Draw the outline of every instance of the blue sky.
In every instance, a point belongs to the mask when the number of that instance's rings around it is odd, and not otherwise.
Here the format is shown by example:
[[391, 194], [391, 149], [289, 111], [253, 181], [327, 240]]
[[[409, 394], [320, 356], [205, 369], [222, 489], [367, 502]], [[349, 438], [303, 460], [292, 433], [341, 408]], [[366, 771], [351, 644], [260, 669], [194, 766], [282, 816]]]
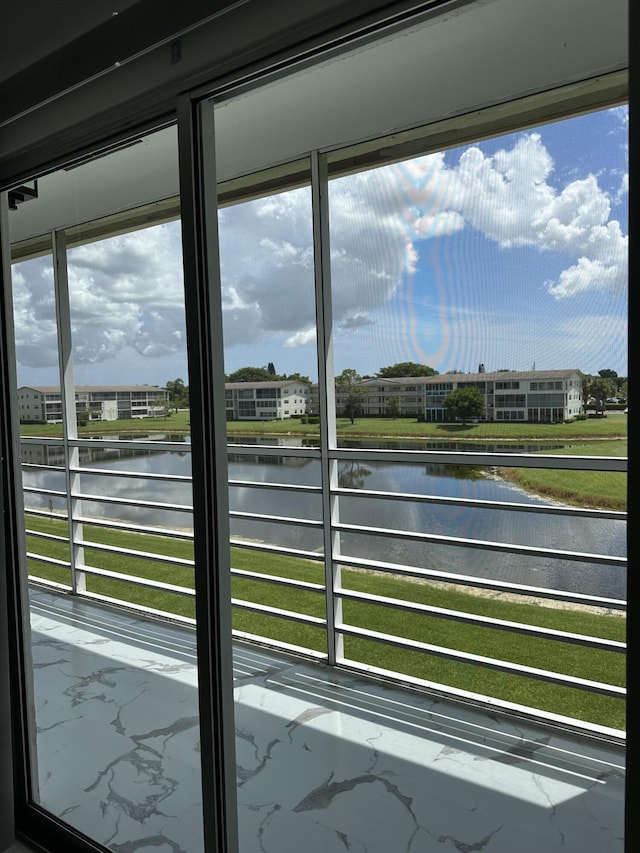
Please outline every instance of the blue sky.
[[[627, 376], [628, 111], [626, 105], [331, 181], [330, 192], [332, 291], [336, 372], [350, 366], [365, 376], [398, 361], [424, 362], [442, 373], [452, 370], [475, 371], [482, 361], [487, 370], [576, 368], [593, 373], [607, 367]], [[74, 249], [69, 255], [75, 374], [77, 384], [158, 383], [187, 376], [179, 224], [171, 223]], [[226, 373], [246, 365], [274, 363], [278, 372], [298, 372], [317, 378], [310, 190], [304, 188], [224, 209], [220, 213]], [[58, 384], [51, 262], [41, 258], [18, 265], [14, 273], [19, 384]]]

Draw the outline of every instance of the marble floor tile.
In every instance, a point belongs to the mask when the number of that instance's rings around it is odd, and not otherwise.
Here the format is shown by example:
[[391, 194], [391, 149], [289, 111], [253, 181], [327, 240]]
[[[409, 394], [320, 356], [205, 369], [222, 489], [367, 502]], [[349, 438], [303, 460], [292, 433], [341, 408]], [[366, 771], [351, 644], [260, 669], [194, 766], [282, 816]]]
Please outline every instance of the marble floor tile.
[[[246, 644], [234, 645], [237, 786], [240, 853], [515, 853], [623, 853], [624, 755], [623, 749], [370, 679]], [[118, 853], [203, 853], [200, 784], [200, 750], [194, 634], [188, 630], [36, 589], [32, 594], [32, 645], [39, 790], [41, 805]]]

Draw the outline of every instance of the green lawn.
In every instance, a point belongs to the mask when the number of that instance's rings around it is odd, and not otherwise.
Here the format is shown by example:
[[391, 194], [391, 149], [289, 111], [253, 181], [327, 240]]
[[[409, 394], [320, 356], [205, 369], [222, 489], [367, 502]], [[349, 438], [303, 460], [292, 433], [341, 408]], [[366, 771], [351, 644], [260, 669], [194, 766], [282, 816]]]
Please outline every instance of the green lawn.
[[[420, 423], [414, 418], [357, 418], [353, 425], [348, 418], [337, 418], [337, 433], [344, 438], [362, 439], [360, 438], [421, 439], [452, 441], [482, 440], [507, 441], [561, 441], [579, 438], [586, 439], [627, 438], [627, 420], [624, 414], [617, 412], [602, 418], [558, 424], [503, 423], [453, 424], [436, 424]], [[182, 410], [165, 418], [155, 418], [97, 422], [79, 428], [79, 434], [84, 437], [101, 434], [186, 434], [190, 432], [189, 412]], [[319, 424], [304, 424], [298, 419], [268, 422], [232, 421], [227, 423], [227, 435], [286, 435], [319, 436]], [[20, 435], [45, 437], [62, 436], [61, 424], [21, 424]]]
[[[589, 506], [624, 511], [627, 507], [627, 473], [592, 471], [569, 471], [553, 469], [511, 469], [501, 468], [500, 475], [504, 478], [516, 483], [527, 491], [577, 506]], [[627, 440], [610, 441], [602, 440], [575, 444], [569, 448], [553, 451], [554, 455], [568, 455], [627, 456]]]
[[[414, 418], [356, 418], [354, 425], [346, 418], [337, 418], [337, 430], [340, 437], [348, 439], [381, 438], [397, 439], [411, 438], [460, 442], [476, 440], [515, 441], [531, 440], [550, 441], [567, 440], [577, 438], [621, 438], [627, 436], [627, 417], [620, 413], [612, 413], [605, 418], [591, 419], [559, 424], [509, 423], [447, 424], [420, 423]], [[263, 422], [236, 421], [228, 422], [227, 427], [228, 434], [265, 435], [319, 435], [318, 424], [304, 424], [294, 419], [281, 421]]]
[[[501, 630], [461, 624], [431, 615], [415, 614], [376, 604], [345, 601], [343, 618], [350, 624], [450, 648], [617, 685], [625, 683], [625, 657], [616, 653], [589, 649], [573, 644], [520, 636]], [[586, 692], [552, 685], [517, 675], [511, 675], [361, 639], [345, 638], [346, 656], [378, 667], [583, 720], [623, 729], [625, 720], [623, 700], [610, 699]], [[345, 568], [342, 581], [345, 588], [441, 608], [617, 640], [625, 640], [626, 618], [489, 598], [467, 592], [462, 588], [422, 583]], [[232, 597], [320, 617], [325, 617], [324, 595], [257, 580], [232, 577]], [[326, 649], [323, 629], [234, 608], [234, 628], [254, 634], [318, 650]], [[192, 589], [192, 569], [174, 563], [160, 564], [146, 559], [86, 548], [86, 563], [127, 575], [158, 579]], [[134, 584], [88, 576], [89, 591], [193, 618], [193, 598], [174, 593], [142, 588]], [[319, 583], [325, 582], [322, 563], [236, 548], [232, 550], [232, 565], [236, 568]], [[119, 532], [85, 525], [86, 540], [189, 559], [193, 556], [192, 543], [171, 538]], [[67, 544], [29, 536], [29, 551], [68, 560]], [[68, 584], [70, 571], [31, 560], [29, 570], [33, 575]], [[29, 529], [66, 536], [66, 524], [56, 519], [28, 518]]]
[[[428, 643], [615, 684], [624, 683], [624, 655], [590, 650], [577, 645], [519, 636], [500, 630], [462, 624], [424, 614], [413, 614], [377, 604], [345, 601], [343, 618], [350, 624]], [[345, 638], [345, 652], [348, 657], [378, 667], [615, 728], [624, 728], [624, 702], [519, 676], [502, 673], [362, 639]], [[477, 424], [469, 425], [421, 424], [412, 419], [357, 419], [353, 425], [346, 419], [338, 419], [338, 433], [342, 438], [420, 438], [433, 440], [570, 441], [573, 446], [552, 453], [627, 456], [626, 417], [620, 413], [605, 418], [580, 421], [570, 424]], [[614, 639], [625, 639], [625, 618], [486, 598], [459, 588], [438, 586], [352, 570], [343, 570], [344, 587], [431, 606]], [[527, 490], [575, 504], [626, 509], [626, 474], [523, 469], [502, 469], [501, 474]], [[324, 595], [235, 576], [232, 580], [232, 597], [316, 616], [325, 617]], [[110, 571], [152, 579], [191, 589], [194, 581], [190, 567], [86, 548], [86, 563]], [[146, 588], [133, 583], [88, 576], [88, 590], [110, 597], [191, 618], [195, 617], [192, 596]], [[327, 642], [322, 628], [290, 622], [270, 615], [247, 612], [236, 606], [234, 610], [234, 628], [253, 634], [323, 651]], [[233, 548], [233, 567], [284, 577], [324, 583], [322, 563]], [[192, 558], [193, 543], [175, 539], [112, 531], [85, 525], [85, 537], [90, 541], [164, 554], [176, 559]], [[128, 433], [178, 435], [189, 433], [189, 413], [180, 411], [165, 419], [100, 422], [100, 434], [124, 435]], [[293, 420], [267, 423], [229, 422], [228, 435], [318, 434], [318, 426]], [[29, 551], [68, 560], [68, 544], [29, 537]], [[70, 570], [30, 560], [29, 570], [34, 576], [69, 584]], [[66, 536], [66, 525], [58, 520], [29, 517], [29, 528]], [[22, 435], [61, 436], [61, 425], [22, 425]], [[83, 436], [95, 434], [95, 425], [79, 430]]]

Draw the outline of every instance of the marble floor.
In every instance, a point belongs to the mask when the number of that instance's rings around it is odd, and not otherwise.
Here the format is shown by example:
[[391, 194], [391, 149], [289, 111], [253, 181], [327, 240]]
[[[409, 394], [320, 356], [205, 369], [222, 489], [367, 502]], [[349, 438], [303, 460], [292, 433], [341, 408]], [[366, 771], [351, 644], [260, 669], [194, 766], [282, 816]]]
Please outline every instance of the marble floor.
[[[393, 686], [239, 643], [234, 649], [237, 780], [240, 853], [555, 853], [623, 853], [624, 750]], [[33, 590], [31, 613], [37, 759], [41, 805], [118, 853], [203, 853], [199, 783], [200, 761], [194, 638], [190, 631], [70, 598]]]

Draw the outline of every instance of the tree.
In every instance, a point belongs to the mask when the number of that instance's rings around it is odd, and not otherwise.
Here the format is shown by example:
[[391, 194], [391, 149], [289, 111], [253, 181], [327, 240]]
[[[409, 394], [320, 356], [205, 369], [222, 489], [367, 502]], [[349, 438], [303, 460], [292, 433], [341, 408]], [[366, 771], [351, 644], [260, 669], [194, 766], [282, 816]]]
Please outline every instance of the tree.
[[247, 366], [239, 369], [229, 375], [228, 380], [230, 382], [252, 382], [269, 381], [279, 377], [270, 374], [268, 368], [264, 367], [255, 367]]
[[586, 382], [586, 393], [595, 399], [596, 413], [604, 414], [606, 407], [605, 402], [608, 397], [613, 396], [616, 392], [617, 387], [613, 378], [609, 378], [595, 377]]
[[337, 392], [341, 395], [340, 410], [344, 416], [349, 417], [352, 424], [355, 422], [355, 417], [362, 412], [361, 398], [365, 391], [361, 384], [363, 378], [353, 369], [345, 369], [335, 380], [336, 388]]
[[177, 412], [179, 408], [186, 408], [189, 404], [189, 393], [188, 388], [180, 377], [176, 379], [168, 381], [165, 386], [168, 393], [169, 403], [175, 410]]
[[438, 371], [427, 365], [419, 364], [412, 362], [404, 362], [381, 368], [376, 377], [383, 378], [413, 377], [438, 375]]
[[274, 363], [270, 361], [267, 366], [267, 371], [272, 377], [276, 377], [276, 372], [275, 368]]
[[302, 375], [298, 372], [297, 372], [280, 377], [284, 380], [301, 382], [310, 385], [311, 383], [310, 376]]
[[400, 411], [400, 399], [397, 397], [390, 397], [386, 402], [386, 412], [388, 416], [395, 419], [399, 415]]
[[608, 379], [613, 381], [615, 385], [615, 395], [622, 397], [626, 400], [628, 396], [628, 378], [623, 376], [619, 376], [615, 370], [609, 369], [602, 369], [598, 371], [598, 376], [603, 379]]
[[485, 407], [484, 397], [481, 391], [475, 387], [471, 386], [469, 387], [461, 387], [449, 393], [445, 398], [443, 402], [443, 406], [452, 419], [461, 418], [464, 426], [469, 418], [476, 417], [480, 417], [484, 415]]

